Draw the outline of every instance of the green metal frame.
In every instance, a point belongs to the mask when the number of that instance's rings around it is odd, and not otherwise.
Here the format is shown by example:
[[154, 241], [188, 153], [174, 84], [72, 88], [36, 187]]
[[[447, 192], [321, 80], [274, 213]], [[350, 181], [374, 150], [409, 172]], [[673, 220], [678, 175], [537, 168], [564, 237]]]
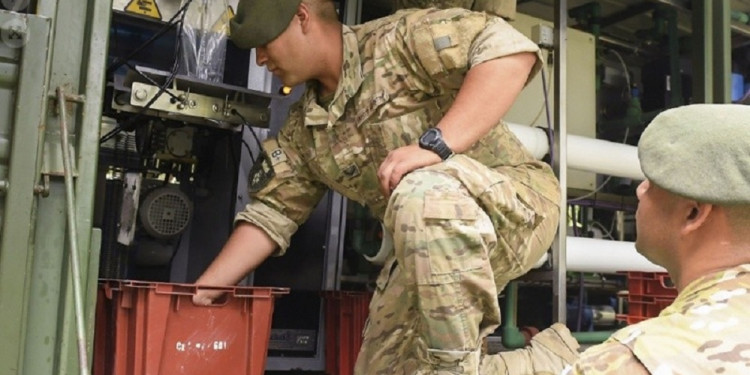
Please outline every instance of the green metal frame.
[[[22, 374], [26, 329], [30, 324], [28, 316], [31, 299], [48, 297], [30, 294], [31, 269], [35, 248], [33, 243], [36, 201], [34, 195], [34, 188], [37, 181], [35, 170], [37, 165], [35, 155], [28, 152], [37, 148], [46, 109], [47, 86], [45, 77], [48, 64], [51, 19], [35, 16], [23, 16], [2, 10], [0, 14], [0, 24], [5, 25], [13, 20], [22, 20], [27, 28], [25, 35], [26, 41], [18, 56], [18, 75], [14, 92], [15, 102], [14, 114], [9, 135], [12, 146], [8, 158], [8, 187], [3, 208], [2, 237], [0, 241], [0, 316], [4, 317], [0, 329], [0, 374]], [[6, 49], [11, 47], [3, 45]]]
[[[91, 366], [90, 362], [80, 369], [73, 292], [73, 282], [69, 264], [70, 248], [66, 229], [68, 221], [62, 165], [60, 114], [65, 113], [68, 126], [76, 202], [71, 216], [75, 218], [77, 246], [80, 250], [80, 267], [87, 350], [91, 354], [101, 231], [92, 227], [107, 46], [112, 3], [105, 0], [39, 0], [36, 15], [21, 15], [0, 11], [0, 23], [13, 18], [24, 18], [28, 25], [28, 39], [18, 61], [17, 89], [13, 96], [16, 104], [7, 179], [9, 186], [0, 212], [3, 216], [2, 237], [0, 241], [0, 313], [4, 318], [0, 330], [0, 374], [78, 374]], [[7, 64], [0, 55], [0, 81], [12, 84], [14, 67]], [[75, 100], [66, 102], [66, 111], [59, 111], [54, 92], [59, 86]], [[38, 186], [40, 181], [50, 181], [46, 187]]]

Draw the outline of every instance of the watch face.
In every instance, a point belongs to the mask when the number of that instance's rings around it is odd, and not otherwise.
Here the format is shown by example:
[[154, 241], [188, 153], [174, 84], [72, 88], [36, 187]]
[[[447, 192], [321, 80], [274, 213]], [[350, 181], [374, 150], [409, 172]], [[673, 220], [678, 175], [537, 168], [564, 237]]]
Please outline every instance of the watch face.
[[424, 146], [430, 146], [434, 145], [436, 141], [440, 138], [440, 133], [438, 129], [434, 128], [431, 128], [426, 131], [423, 134], [420, 138], [420, 143]]

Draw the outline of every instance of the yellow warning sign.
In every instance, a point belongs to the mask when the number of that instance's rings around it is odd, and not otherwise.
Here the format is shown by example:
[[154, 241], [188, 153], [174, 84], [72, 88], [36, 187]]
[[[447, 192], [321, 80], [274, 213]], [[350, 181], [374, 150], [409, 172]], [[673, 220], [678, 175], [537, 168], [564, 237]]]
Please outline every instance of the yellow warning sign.
[[142, 15], [153, 18], [161, 20], [162, 16], [158, 6], [156, 3], [156, 0], [131, 0], [125, 8], [126, 12]]

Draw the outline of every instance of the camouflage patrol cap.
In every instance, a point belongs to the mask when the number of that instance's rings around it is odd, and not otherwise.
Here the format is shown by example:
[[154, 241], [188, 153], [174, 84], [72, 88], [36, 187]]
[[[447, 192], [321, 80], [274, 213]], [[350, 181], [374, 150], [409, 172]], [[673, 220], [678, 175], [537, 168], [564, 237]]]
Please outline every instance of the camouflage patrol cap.
[[702, 202], [723, 205], [739, 205], [750, 204], [750, 106], [727, 104], [696, 104], [671, 109], [660, 113], [643, 132], [638, 147], [638, 152], [642, 170], [648, 179], [662, 188], [675, 194]]
[[301, 0], [239, 0], [236, 14], [232, 19], [230, 23], [230, 38], [238, 47], [248, 49], [260, 46], [272, 41], [277, 37], [288, 27], [291, 20], [297, 10]]

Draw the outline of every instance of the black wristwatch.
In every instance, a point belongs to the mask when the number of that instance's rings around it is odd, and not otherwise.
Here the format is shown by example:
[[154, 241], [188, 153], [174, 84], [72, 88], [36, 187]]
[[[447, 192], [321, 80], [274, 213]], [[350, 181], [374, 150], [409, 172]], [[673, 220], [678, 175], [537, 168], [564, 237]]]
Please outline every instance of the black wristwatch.
[[453, 155], [453, 152], [444, 141], [442, 137], [442, 131], [438, 128], [434, 127], [426, 130], [420, 137], [418, 142], [420, 148], [435, 152], [442, 160], [446, 160]]

